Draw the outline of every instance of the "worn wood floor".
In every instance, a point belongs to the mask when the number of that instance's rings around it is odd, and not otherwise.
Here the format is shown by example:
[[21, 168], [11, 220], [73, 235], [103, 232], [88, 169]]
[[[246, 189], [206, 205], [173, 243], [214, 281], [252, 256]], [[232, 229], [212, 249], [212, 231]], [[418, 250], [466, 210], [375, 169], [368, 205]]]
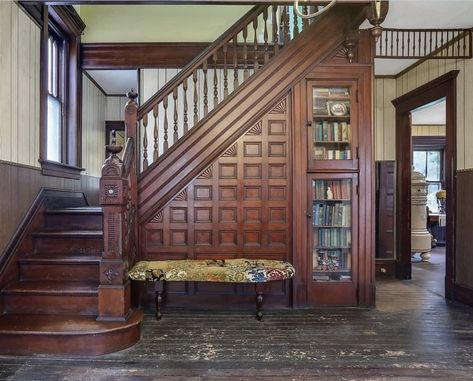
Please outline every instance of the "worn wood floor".
[[354, 308], [306, 310], [289, 310], [266, 312], [264, 323], [258, 323], [250, 312], [184, 311], [177, 310], [167, 311], [163, 320], [159, 323], [154, 320], [151, 310], [145, 317], [142, 341], [134, 347], [118, 353], [99, 357], [57, 358], [43, 356], [29, 357], [0, 357], [0, 380], [139, 380], [276, 380], [417, 380], [473, 380], [473, 308], [445, 302], [440, 294], [422, 285], [422, 273], [427, 265], [422, 265], [420, 272], [416, 267], [414, 281], [385, 280], [378, 282], [377, 307], [373, 309], [358, 309]]

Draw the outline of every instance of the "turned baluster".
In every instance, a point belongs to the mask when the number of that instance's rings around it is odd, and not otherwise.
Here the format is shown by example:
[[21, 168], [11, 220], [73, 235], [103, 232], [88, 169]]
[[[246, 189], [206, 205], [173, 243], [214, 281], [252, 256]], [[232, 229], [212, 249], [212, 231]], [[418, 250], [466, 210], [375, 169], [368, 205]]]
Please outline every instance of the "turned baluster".
[[174, 109], [173, 122], [174, 126], [173, 127], [174, 134], [173, 135], [173, 144], [177, 143], [178, 137], [178, 106], [177, 102], [178, 94], [178, 89], [176, 86], [173, 91], [173, 97]]
[[226, 42], [223, 46], [224, 60], [224, 68], [223, 72], [224, 76], [224, 99], [226, 99], [228, 95], [228, 77], [227, 58], [227, 49], [228, 47]]
[[258, 55], [258, 41], [257, 34], [258, 20], [256, 17], [253, 21], [254, 37], [254, 70], [255, 74], [257, 72], [259, 68]]
[[208, 113], [208, 90], [207, 75], [208, 67], [207, 60], [205, 60], [203, 64], [204, 83], [203, 88], [203, 97], [204, 111], [204, 115], [205, 117]]
[[163, 152], [165, 152], [167, 151], [169, 147], [168, 142], [168, 120], [167, 116], [168, 100], [168, 95], [166, 95], [163, 100], [164, 116], [164, 137], [163, 148]]
[[193, 126], [195, 126], [198, 122], [198, 96], [197, 77], [197, 71], [195, 70], [194, 69], [192, 77], [194, 86], [194, 94], [193, 101], [194, 105], [193, 110], [194, 114], [193, 119]]
[[[309, 24], [309, 19], [305, 18], [302, 21], [302, 27], [305, 31]], [[308, 11], [309, 9], [307, 5], [304, 5], [302, 8], [302, 13], [304, 14], [308, 14]]]
[[188, 80], [186, 77], [183, 82], [183, 98], [184, 96], [183, 103], [183, 134], [186, 134], [188, 131], [188, 107], [187, 96], [188, 84]]
[[154, 140], [153, 161], [154, 162], [156, 161], [159, 155], [159, 149], [158, 142], [159, 138], [158, 119], [158, 105], [155, 105], [153, 108], [154, 125], [153, 134]]
[[213, 96], [214, 94], [213, 103], [213, 108], [217, 108], [216, 107], [218, 104], [218, 87], [217, 68], [217, 52], [214, 52], [213, 57], [214, 68], [213, 85]]
[[294, 6], [293, 9], [293, 37], [294, 39], [297, 35], [298, 37], [299, 32], [298, 17]]
[[239, 83], [238, 78], [238, 48], [237, 50], [238, 38], [236, 34], [233, 39], [233, 60], [234, 80], [234, 92], [238, 87]]
[[145, 114], [143, 117], [144, 134], [143, 141], [143, 170], [146, 170], [148, 167], [148, 154], [147, 150], [148, 144], [147, 132], [148, 118], [148, 114]]
[[276, 54], [279, 50], [279, 44], [278, 29], [279, 31], [278, 24], [278, 19], [277, 14], [278, 6], [273, 4], [272, 9], [272, 37], [274, 53]]
[[269, 60], [268, 41], [268, 31], [267, 24], [268, 14], [268, 10], [266, 7], [263, 11], [264, 31], [264, 63], [266, 64]]
[[[418, 42], [419, 56], [421, 56], [421, 32], [418, 32]], [[425, 48], [425, 43], [424, 46]]]
[[243, 51], [244, 69], [243, 73], [244, 81], [246, 81], [247, 80], [249, 76], [248, 65], [248, 56], [247, 43], [247, 39], [248, 31], [247, 26], [245, 26], [242, 31], [243, 33]]
[[289, 15], [288, 6], [283, 6], [283, 27], [284, 45], [286, 45], [290, 40], [290, 34]]

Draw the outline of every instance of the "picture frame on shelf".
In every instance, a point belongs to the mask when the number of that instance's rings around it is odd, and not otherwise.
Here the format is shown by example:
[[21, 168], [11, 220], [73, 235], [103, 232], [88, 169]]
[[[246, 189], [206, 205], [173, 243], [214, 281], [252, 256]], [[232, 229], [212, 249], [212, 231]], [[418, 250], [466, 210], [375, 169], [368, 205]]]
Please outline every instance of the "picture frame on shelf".
[[350, 105], [348, 101], [328, 101], [326, 102], [327, 108], [327, 112], [329, 116], [349, 116], [350, 110]]

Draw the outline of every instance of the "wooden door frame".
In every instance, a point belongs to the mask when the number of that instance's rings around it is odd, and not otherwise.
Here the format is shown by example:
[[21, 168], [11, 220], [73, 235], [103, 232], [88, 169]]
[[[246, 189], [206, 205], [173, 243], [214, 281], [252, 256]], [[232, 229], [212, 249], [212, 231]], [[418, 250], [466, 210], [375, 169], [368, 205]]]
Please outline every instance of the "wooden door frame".
[[447, 194], [447, 227], [445, 293], [446, 299], [453, 299], [453, 292], [455, 276], [454, 262], [455, 244], [455, 196], [456, 186], [455, 181], [456, 159], [456, 81], [459, 71], [453, 70], [399, 97], [392, 101], [396, 111], [396, 235], [396, 277], [400, 279], [411, 279], [411, 218], [410, 214], [411, 196], [412, 130], [410, 120], [410, 111], [438, 99], [446, 98], [446, 137], [445, 160], [445, 178]]

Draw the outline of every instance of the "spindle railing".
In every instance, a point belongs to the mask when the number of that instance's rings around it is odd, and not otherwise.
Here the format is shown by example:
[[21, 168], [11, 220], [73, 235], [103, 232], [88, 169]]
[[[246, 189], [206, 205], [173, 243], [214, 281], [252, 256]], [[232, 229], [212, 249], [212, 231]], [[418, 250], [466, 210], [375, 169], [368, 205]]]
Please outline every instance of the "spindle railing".
[[[213, 110], [272, 59], [288, 42], [297, 37], [310, 23], [297, 17], [292, 6], [280, 5], [260, 5], [254, 7], [200, 54], [138, 109], [137, 119], [140, 126], [141, 144], [140, 160], [141, 171], [144, 171], [163, 154], [175, 144]], [[305, 5], [301, 11], [307, 12]]]
[[395, 29], [385, 28], [377, 41], [376, 45], [375, 58], [414, 59], [428, 58], [437, 59], [451, 59], [472, 58], [472, 29]]

